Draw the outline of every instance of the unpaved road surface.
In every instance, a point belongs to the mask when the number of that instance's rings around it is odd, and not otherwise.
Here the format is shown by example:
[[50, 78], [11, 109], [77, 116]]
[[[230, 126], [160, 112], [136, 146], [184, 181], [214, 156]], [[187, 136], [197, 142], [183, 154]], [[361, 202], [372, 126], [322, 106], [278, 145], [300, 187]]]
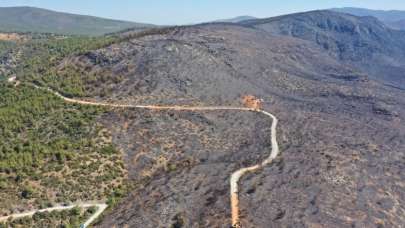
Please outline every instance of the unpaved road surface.
[[278, 120], [275, 116], [268, 112], [261, 110], [257, 111], [261, 113], [271, 118], [272, 118], [271, 137], [271, 141], [272, 149], [271, 153], [268, 158], [261, 163], [254, 166], [239, 169], [231, 175], [230, 183], [231, 187], [231, 199], [232, 221], [232, 227], [241, 227], [239, 215], [239, 201], [238, 194], [239, 190], [238, 187], [238, 183], [241, 177], [248, 172], [252, 172], [257, 170], [269, 164], [278, 156], [279, 152], [279, 148], [277, 140], [277, 133], [276, 131]]
[[32, 216], [36, 213], [47, 212], [58, 211], [69, 210], [75, 208], [75, 207], [84, 208], [96, 207], [97, 211], [84, 223], [83, 224], [84, 227], [88, 227], [91, 223], [95, 221], [108, 206], [107, 204], [103, 203], [77, 203], [79, 204], [74, 204], [67, 206], [63, 206], [61, 205], [53, 207], [26, 212], [14, 214], [8, 216], [0, 217], [0, 222], [4, 222], [8, 220], [9, 219], [16, 219], [24, 217]]

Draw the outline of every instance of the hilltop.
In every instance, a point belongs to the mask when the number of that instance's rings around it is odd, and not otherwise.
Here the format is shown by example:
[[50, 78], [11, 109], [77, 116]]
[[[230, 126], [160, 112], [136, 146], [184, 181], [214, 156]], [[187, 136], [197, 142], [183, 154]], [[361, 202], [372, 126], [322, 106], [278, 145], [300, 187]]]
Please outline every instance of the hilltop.
[[100, 35], [108, 33], [111, 33], [130, 28], [143, 27], [149, 27], [152, 25], [146, 24], [138, 23], [100, 18], [98, 17], [88, 16], [66, 13], [31, 7], [0, 7], [0, 32], [24, 32], [47, 33], [51, 33], [71, 35]]
[[243, 21], [256, 19], [258, 18], [251, 16], [247, 16], [247, 15], [245, 16], [238, 16], [233, 18], [225, 19], [216, 20], [213, 22], [233, 23], [238, 23]]

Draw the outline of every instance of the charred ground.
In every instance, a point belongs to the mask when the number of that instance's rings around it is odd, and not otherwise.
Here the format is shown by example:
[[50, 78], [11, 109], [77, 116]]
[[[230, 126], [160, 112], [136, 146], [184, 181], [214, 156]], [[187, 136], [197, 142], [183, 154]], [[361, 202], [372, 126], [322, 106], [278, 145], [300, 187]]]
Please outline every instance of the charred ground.
[[[172, 28], [128, 38], [96, 50], [66, 57], [56, 65], [57, 80], [43, 80], [50, 86], [70, 96], [114, 102], [135, 104], [238, 105], [242, 95], [251, 94], [264, 99], [264, 109], [273, 112], [280, 119], [278, 136], [282, 154], [276, 162], [262, 171], [244, 177], [241, 181], [241, 203], [243, 227], [399, 227], [405, 222], [404, 191], [405, 129], [403, 123], [405, 115], [405, 102], [403, 90], [384, 85], [392, 82], [391, 77], [372, 74], [354, 60], [350, 62], [330, 52], [313, 40], [261, 28], [256, 25], [207, 24], [195, 26]], [[125, 152], [125, 161], [129, 176], [136, 186], [123, 202], [110, 212], [98, 225], [102, 227], [120, 226], [167, 227], [229, 227], [229, 175], [240, 167], [261, 161], [269, 152], [269, 121], [253, 113], [232, 113], [148, 112], [132, 110], [115, 110], [101, 116], [97, 119], [111, 132], [114, 144]], [[333, 29], [333, 37], [341, 43], [347, 38], [346, 30]], [[334, 24], [341, 24], [335, 13], [322, 12]], [[76, 86], [78, 90], [63, 90], [67, 86]], [[374, 26], [379, 26], [378, 21], [368, 20]], [[67, 78], [74, 84], [62, 84]], [[362, 32], [360, 37], [367, 41]]]

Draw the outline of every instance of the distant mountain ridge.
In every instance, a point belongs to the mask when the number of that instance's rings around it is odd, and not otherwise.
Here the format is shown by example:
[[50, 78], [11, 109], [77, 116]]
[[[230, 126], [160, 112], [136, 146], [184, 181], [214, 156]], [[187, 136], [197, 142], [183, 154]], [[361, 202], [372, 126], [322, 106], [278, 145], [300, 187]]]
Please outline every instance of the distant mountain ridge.
[[243, 16], [238, 16], [233, 18], [225, 19], [216, 20], [213, 22], [233, 23], [238, 23], [244, 21], [255, 19], [259, 19], [258, 18], [251, 16], [245, 15]]
[[405, 11], [397, 10], [375, 10], [360, 8], [346, 7], [344, 8], [336, 8], [330, 9], [333, 11], [343, 13], [351, 14], [357, 16], [371, 16], [375, 17], [383, 22], [390, 27], [396, 29], [405, 30]]
[[405, 19], [401, 20], [389, 23], [387, 24], [392, 28], [401, 30], [405, 30]]
[[153, 25], [132, 22], [108, 19], [98, 17], [81, 15], [59, 12], [33, 7], [0, 7], [0, 32], [27, 32], [50, 33], [73, 35], [101, 35], [131, 28], [142, 27], [150, 27]]
[[405, 89], [405, 77], [402, 75], [405, 70], [405, 32], [389, 28], [382, 22], [373, 17], [359, 17], [347, 14], [325, 10], [320, 10], [275, 17], [271, 18], [245, 21], [240, 23], [247, 26], [259, 28], [273, 34], [284, 35], [290, 36], [313, 42], [343, 63], [351, 65], [358, 69], [360, 69], [376, 80]]

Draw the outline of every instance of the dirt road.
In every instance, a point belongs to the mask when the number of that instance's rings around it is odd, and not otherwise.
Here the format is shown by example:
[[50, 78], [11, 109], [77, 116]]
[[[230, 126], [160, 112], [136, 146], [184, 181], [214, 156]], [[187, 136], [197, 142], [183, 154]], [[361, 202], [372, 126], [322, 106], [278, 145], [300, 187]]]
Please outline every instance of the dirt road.
[[16, 219], [24, 217], [32, 216], [36, 213], [47, 212], [57, 211], [68, 210], [75, 208], [75, 207], [84, 208], [96, 207], [97, 211], [88, 219], [82, 224], [83, 228], [88, 226], [98, 218], [101, 214], [108, 206], [107, 204], [101, 203], [102, 204], [96, 203], [77, 203], [79, 204], [74, 204], [66, 206], [59, 205], [59, 206], [52, 207], [48, 208], [35, 210], [27, 212], [20, 213], [14, 214], [8, 216], [0, 217], [0, 222], [4, 222], [8, 220], [9, 219]]
[[261, 163], [254, 166], [243, 168], [238, 170], [231, 175], [230, 183], [231, 187], [231, 199], [232, 221], [232, 227], [241, 227], [239, 215], [239, 199], [238, 194], [239, 190], [238, 187], [238, 183], [241, 177], [248, 172], [252, 172], [257, 170], [269, 164], [276, 158], [279, 153], [279, 146], [277, 140], [277, 134], [276, 130], [278, 122], [278, 120], [275, 116], [268, 112], [261, 110], [257, 111], [271, 118], [272, 119], [271, 134], [271, 140], [272, 150], [268, 158]]

